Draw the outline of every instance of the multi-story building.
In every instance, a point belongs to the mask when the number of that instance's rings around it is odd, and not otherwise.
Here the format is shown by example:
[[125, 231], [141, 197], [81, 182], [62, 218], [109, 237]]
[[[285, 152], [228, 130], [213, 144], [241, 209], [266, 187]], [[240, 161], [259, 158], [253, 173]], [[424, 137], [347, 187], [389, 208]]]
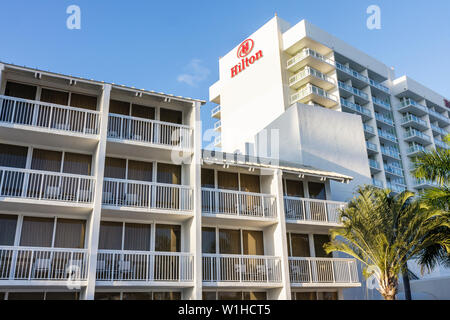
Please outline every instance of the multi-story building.
[[345, 203], [332, 201], [331, 181], [350, 182], [352, 176], [288, 162], [273, 164], [267, 159], [201, 151], [200, 107], [203, 101], [0, 63], [0, 299], [287, 299], [339, 299], [343, 297], [343, 288], [360, 287], [356, 261], [327, 254], [322, 249], [330, 228], [339, 226], [337, 212]]
[[[220, 78], [210, 89], [210, 100], [220, 105], [213, 109], [212, 117], [219, 119], [214, 128], [221, 134], [216, 140], [215, 146], [227, 152], [240, 152], [246, 154], [263, 154], [257, 138], [265, 130], [279, 129], [279, 156], [287, 160], [296, 161], [300, 159], [303, 164], [315, 164], [324, 158], [330, 163], [320, 168], [334, 170], [355, 170], [354, 176], [361, 175], [364, 179], [355, 179], [356, 185], [369, 179], [376, 186], [389, 188], [396, 193], [407, 189], [415, 191], [432, 186], [430, 181], [418, 181], [410, 175], [412, 160], [420, 151], [438, 148], [450, 148], [441, 139], [450, 132], [450, 103], [442, 96], [405, 76], [396, 79], [393, 69], [304, 20], [293, 26], [276, 16], [219, 60]], [[333, 128], [348, 119], [337, 113], [356, 113], [362, 126], [347, 125], [348, 129], [341, 127], [341, 134]], [[354, 160], [340, 159], [338, 154], [351, 154], [351, 150], [334, 148], [335, 144], [355, 146]], [[298, 127], [307, 129], [310, 134], [314, 130], [314, 135], [297, 134]], [[359, 162], [363, 156], [367, 169], [362, 168]], [[366, 138], [362, 150], [359, 136]], [[314, 154], [318, 157], [308, 159], [305, 155]], [[292, 108], [298, 108], [299, 115], [295, 114]], [[315, 111], [327, 109], [334, 112]], [[319, 143], [321, 150], [315, 148]]]

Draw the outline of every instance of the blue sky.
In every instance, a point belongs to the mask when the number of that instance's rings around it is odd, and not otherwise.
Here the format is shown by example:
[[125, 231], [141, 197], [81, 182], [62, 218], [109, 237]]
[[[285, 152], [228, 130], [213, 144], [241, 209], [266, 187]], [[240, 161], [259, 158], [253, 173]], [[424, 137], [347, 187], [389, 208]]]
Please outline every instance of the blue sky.
[[[450, 97], [450, 87], [448, 78], [450, 73], [450, 0], [413, 1], [399, 0], [369, 0], [312, 1], [308, 0], [248, 1], [134, 1], [54, 0], [28, 1], [20, 0], [10, 1], [2, 0], [0, 16], [0, 61], [89, 78], [207, 100], [208, 96], [208, 87], [218, 79], [218, 57], [223, 55], [266, 22], [277, 12], [280, 17], [294, 24], [302, 19], [306, 19], [387, 64], [394, 67], [397, 75], [406, 74], [430, 87], [446, 97]], [[381, 7], [382, 30], [368, 30], [366, 26], [366, 8], [373, 3]], [[66, 8], [73, 3], [81, 8], [82, 18], [81, 30], [67, 30], [66, 25]], [[209, 116], [212, 105], [208, 103], [202, 111], [205, 129], [213, 125]]]

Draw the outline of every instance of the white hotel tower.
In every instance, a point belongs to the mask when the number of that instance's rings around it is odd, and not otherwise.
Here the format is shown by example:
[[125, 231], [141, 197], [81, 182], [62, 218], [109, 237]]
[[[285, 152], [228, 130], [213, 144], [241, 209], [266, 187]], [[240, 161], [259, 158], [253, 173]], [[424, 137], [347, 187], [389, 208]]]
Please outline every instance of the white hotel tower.
[[[338, 170], [325, 170], [283, 161], [273, 165], [268, 159], [201, 151], [200, 107], [203, 101], [0, 63], [0, 299], [101, 299], [105, 300], [134, 299], [342, 299], [344, 288], [360, 287], [356, 260], [325, 254], [322, 243], [329, 242], [328, 228], [339, 226], [336, 213], [345, 203], [333, 201], [332, 183], [346, 186], [353, 177]], [[270, 58], [265, 48], [264, 56], [252, 62], [261, 63]], [[359, 117], [348, 120], [359, 124]]]
[[[438, 148], [450, 148], [442, 140], [450, 131], [450, 103], [440, 95], [406, 76], [395, 78], [393, 69], [304, 20], [293, 26], [276, 16], [247, 38], [241, 47], [237, 46], [219, 60], [220, 80], [210, 87], [210, 100], [220, 105], [213, 109], [211, 116], [220, 120], [215, 125], [215, 130], [221, 133], [214, 145], [226, 152], [236, 152], [276, 157], [350, 175], [354, 177], [354, 183], [346, 187], [336, 185], [335, 200], [347, 200], [355, 185], [366, 183], [400, 192], [406, 189], [417, 191], [432, 186], [432, 182], [414, 179], [410, 174], [413, 159], [420, 151]], [[253, 63], [241, 62], [241, 57], [253, 57], [258, 51], [259, 59], [252, 59]], [[239, 73], [232, 72], [237, 64]]]

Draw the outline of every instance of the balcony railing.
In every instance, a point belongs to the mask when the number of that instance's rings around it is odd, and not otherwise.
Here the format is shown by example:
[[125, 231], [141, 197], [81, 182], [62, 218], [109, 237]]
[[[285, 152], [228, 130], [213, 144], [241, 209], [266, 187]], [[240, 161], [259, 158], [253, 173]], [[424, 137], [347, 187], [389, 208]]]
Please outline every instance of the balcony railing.
[[335, 84], [335, 83], [334, 79], [313, 68], [307, 66], [296, 74], [289, 78], [289, 84], [291, 85], [311, 75], [319, 79]]
[[94, 194], [95, 179], [88, 176], [32, 170], [6, 167], [0, 167], [0, 197], [23, 198], [42, 200], [60, 201], [82, 203], [92, 203]]
[[439, 140], [435, 138], [434, 140], [436, 147], [444, 149], [450, 149], [450, 145], [449, 145], [443, 141], [441, 140]]
[[377, 98], [372, 96], [372, 99], [373, 103], [384, 108], [385, 109], [386, 109], [390, 111], [391, 110], [391, 106], [390, 103]]
[[379, 162], [373, 159], [369, 159], [369, 166], [372, 168], [377, 169], [381, 169], [380, 166], [380, 164], [378, 163]]
[[385, 187], [383, 185], [383, 182], [380, 180], [378, 180], [374, 178], [372, 180], [372, 184], [376, 187], [381, 188]]
[[388, 182], [387, 184], [387, 188], [396, 193], [400, 193], [406, 190], [406, 187], [404, 186], [398, 185], [394, 183]]
[[431, 142], [431, 137], [413, 128], [408, 128], [405, 133], [404, 137], [407, 138], [417, 137], [422, 139], [428, 142]]
[[307, 48], [303, 49], [303, 50], [287, 61], [287, 66], [288, 70], [290, 68], [299, 62], [310, 56], [313, 57], [318, 60], [322, 61], [331, 65], [334, 65], [334, 61], [321, 55], [315, 51], [311, 49]]
[[401, 123], [404, 124], [410, 122], [414, 122], [424, 127], [427, 127], [427, 122], [411, 114], [409, 114], [402, 118]]
[[375, 112], [375, 116], [376, 120], [377, 120], [391, 126], [394, 126], [394, 123], [392, 119], [384, 115], [377, 112]]
[[337, 99], [334, 95], [330, 94], [326, 91], [316, 86], [309, 84], [307, 84], [307, 85], [291, 96], [291, 104], [292, 104], [306, 97], [311, 94], [314, 94], [333, 101], [337, 103]]
[[221, 107], [222, 106], [218, 105], [212, 109], [211, 112], [211, 116], [214, 117], [221, 112]]
[[424, 147], [420, 145], [414, 145], [410, 146], [407, 150], [407, 153], [410, 154], [412, 154], [422, 152], [426, 152], [426, 151], [425, 147]]
[[367, 133], [375, 134], [375, 131], [373, 127], [364, 123], [363, 125], [364, 131], [369, 132]]
[[189, 211], [193, 210], [192, 196], [193, 192], [192, 188], [187, 186], [130, 180], [114, 179], [105, 177], [103, 187], [103, 193], [102, 204], [106, 206], [139, 208], [152, 209], [161, 209], [173, 211]]
[[202, 263], [203, 282], [224, 282], [247, 283], [281, 283], [281, 258], [269, 256], [258, 256], [222, 254], [203, 254]]
[[112, 139], [127, 140], [158, 145], [182, 148], [183, 149], [192, 149], [192, 141], [191, 143], [192, 130], [189, 126], [145, 119], [134, 117], [115, 114], [110, 114], [108, 124], [108, 138]]
[[429, 112], [430, 116], [434, 116], [434, 117], [439, 119], [447, 123], [450, 123], [450, 121], [449, 117], [445, 116], [445, 114], [443, 114], [439, 113], [434, 110], [429, 109]]
[[357, 269], [356, 260], [352, 259], [326, 258], [294, 257], [289, 257], [290, 279], [291, 283], [305, 284], [309, 283], [318, 284], [355, 284], [359, 283], [358, 273]]
[[404, 177], [403, 170], [403, 169], [390, 165], [384, 165], [385, 172], [399, 176]]
[[327, 223], [339, 223], [339, 211], [345, 207], [345, 203], [332, 201], [322, 200], [308, 199], [284, 196], [284, 201], [286, 216], [286, 220], [296, 220]]
[[99, 129], [100, 117], [98, 111], [93, 111], [85, 109], [47, 103], [38, 101], [22, 99], [18, 98], [0, 95], [0, 125], [3, 123], [16, 125], [20, 125], [44, 129], [51, 131], [63, 131], [68, 133], [72, 133], [90, 135], [99, 135]]
[[379, 137], [380, 137], [393, 142], [396, 143], [398, 142], [397, 137], [393, 133], [386, 131], [382, 130], [378, 130], [378, 133]]
[[344, 83], [345, 82], [339, 81], [338, 80], [339, 87], [349, 92], [366, 100], [370, 99], [369, 98], [368, 94], [367, 94], [360, 90]]
[[336, 63], [336, 68], [358, 79], [371, 85], [372, 86], [377, 88], [387, 93], [391, 93], [390, 92], [389, 88], [386, 87], [375, 81], [348, 67], [337, 62]]
[[401, 160], [400, 152], [397, 151], [397, 150], [381, 146], [381, 152], [382, 154], [396, 159]]
[[427, 113], [428, 113], [429, 109], [425, 106], [424, 106], [409, 98], [406, 98], [402, 100], [400, 106], [399, 105], [399, 110], [401, 110], [407, 107], [411, 106], [421, 110], [422, 112]]
[[147, 252], [141, 251], [99, 250], [97, 256], [97, 261], [96, 280], [103, 282], [123, 281], [146, 282], [156, 282], [160, 281], [169, 282], [192, 282], [194, 270], [194, 254], [177, 252]]
[[345, 99], [341, 98], [340, 100], [342, 105], [359, 113], [371, 117], [371, 113], [370, 110], [355, 103], [353, 103]]
[[88, 257], [87, 249], [80, 249], [25, 247], [20, 247], [0, 246], [0, 281], [5, 280], [26, 280], [69, 281], [82, 281], [87, 279]]
[[267, 218], [275, 218], [277, 215], [276, 196], [268, 194], [254, 193], [238, 191], [226, 190], [207, 188], [202, 188], [202, 212], [205, 214], [220, 214], [244, 217]]
[[431, 129], [436, 132], [444, 136], [448, 135], [450, 133], [444, 129], [432, 124], [431, 125]]
[[378, 150], [377, 145], [368, 141], [366, 141], [366, 145], [367, 149], [373, 151], [378, 152]]

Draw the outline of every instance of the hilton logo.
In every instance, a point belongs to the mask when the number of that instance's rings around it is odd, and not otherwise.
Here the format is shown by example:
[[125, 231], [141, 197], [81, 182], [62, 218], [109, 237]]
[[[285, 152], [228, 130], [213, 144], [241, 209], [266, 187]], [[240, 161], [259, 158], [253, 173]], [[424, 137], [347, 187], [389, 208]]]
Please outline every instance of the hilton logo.
[[239, 63], [231, 69], [231, 76], [232, 78], [241, 72], [261, 58], [263, 56], [262, 51], [263, 50], [259, 50], [255, 55], [248, 57], [247, 57], [251, 52], [253, 49], [254, 45], [254, 41], [251, 39], [247, 39], [238, 47], [237, 51], [237, 55], [238, 59], [242, 59], [240, 63]]

